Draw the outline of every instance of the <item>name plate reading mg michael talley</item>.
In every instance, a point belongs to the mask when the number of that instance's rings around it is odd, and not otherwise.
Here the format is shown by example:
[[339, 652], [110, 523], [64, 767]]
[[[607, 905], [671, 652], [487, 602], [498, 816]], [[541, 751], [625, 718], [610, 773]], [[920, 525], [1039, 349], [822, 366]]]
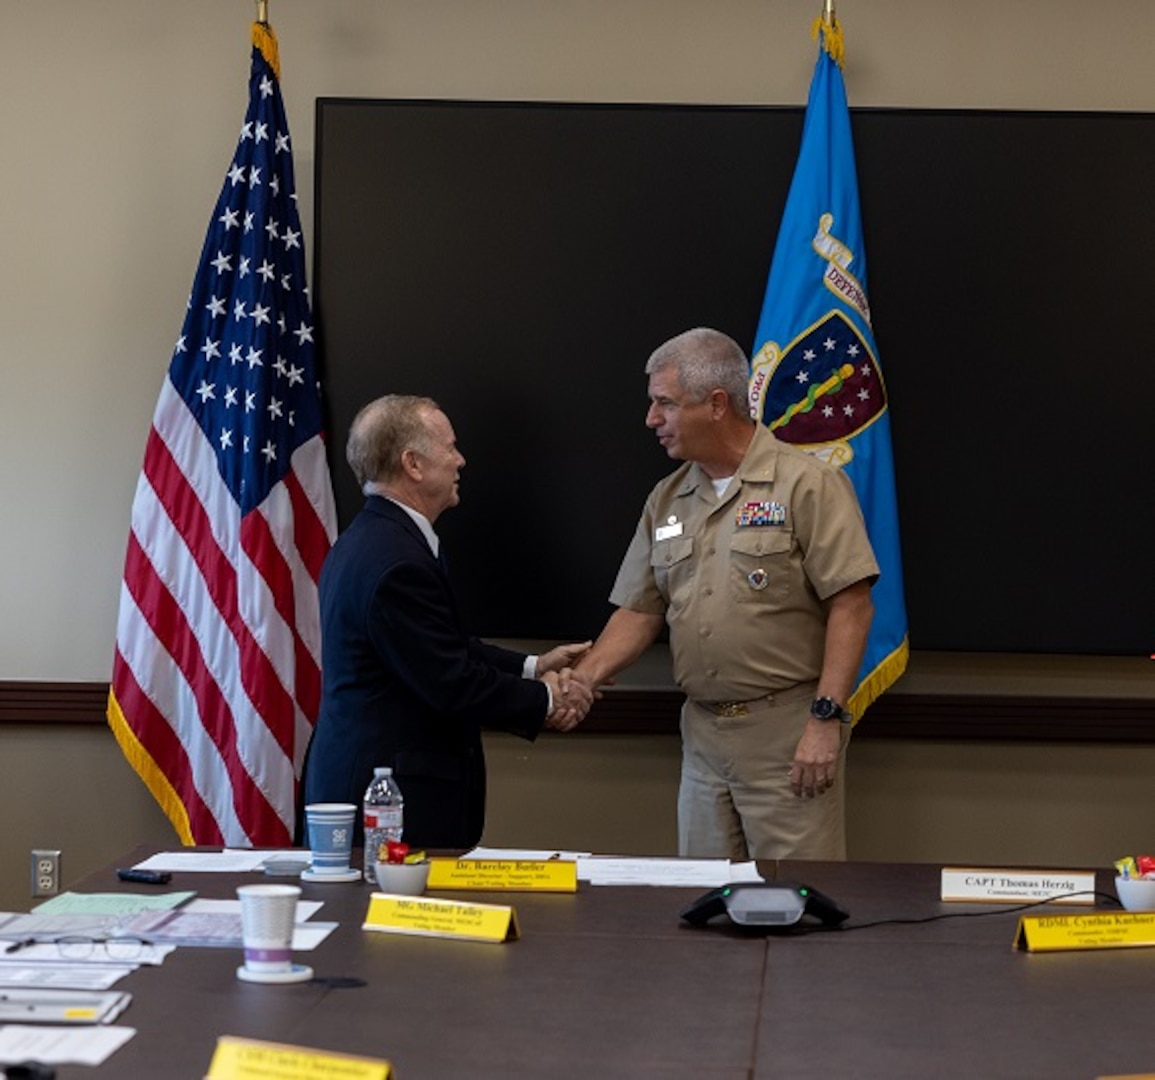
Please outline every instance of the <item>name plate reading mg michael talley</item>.
[[1095, 913], [1033, 916], [1021, 916], [1014, 944], [1020, 949], [1034, 952], [1155, 946], [1155, 913], [1097, 912]]
[[511, 906], [459, 902], [425, 897], [410, 897], [391, 894], [373, 893], [363, 929], [382, 932], [494, 943], [516, 940], [519, 936], [516, 914]]
[[474, 889], [520, 891], [577, 892], [577, 863], [569, 860], [498, 860], [433, 858], [431, 862], [427, 888], [435, 889]]
[[941, 900], [946, 901], [960, 901], [1006, 903], [1027, 903], [1050, 901], [1057, 903], [1093, 905], [1095, 898], [1095, 872], [1075, 871], [1035, 871], [982, 868], [948, 868], [941, 871]]

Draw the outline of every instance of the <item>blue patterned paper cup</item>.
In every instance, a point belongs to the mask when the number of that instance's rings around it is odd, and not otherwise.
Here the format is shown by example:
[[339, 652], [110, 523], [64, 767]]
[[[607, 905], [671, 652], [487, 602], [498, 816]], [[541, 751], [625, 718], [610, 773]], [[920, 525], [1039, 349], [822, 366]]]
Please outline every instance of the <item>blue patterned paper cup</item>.
[[355, 804], [343, 803], [319, 803], [307, 805], [305, 811], [313, 873], [318, 874], [341, 874], [347, 872], [350, 866], [353, 832], [357, 808]]

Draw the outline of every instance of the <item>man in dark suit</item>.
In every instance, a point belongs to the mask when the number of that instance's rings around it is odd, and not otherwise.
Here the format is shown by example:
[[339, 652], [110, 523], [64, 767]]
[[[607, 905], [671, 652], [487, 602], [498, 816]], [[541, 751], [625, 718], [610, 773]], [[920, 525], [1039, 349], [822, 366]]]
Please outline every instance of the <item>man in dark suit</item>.
[[484, 826], [486, 777], [480, 729], [495, 728], [532, 740], [545, 725], [568, 731], [584, 717], [592, 699], [589, 690], [569, 676], [569, 667], [591, 644], [561, 645], [536, 658], [469, 637], [460, 621], [433, 524], [445, 509], [457, 505], [459, 470], [465, 465], [449, 420], [432, 399], [390, 394], [363, 407], [351, 426], [346, 456], [368, 499], [360, 513], [336, 542], [324, 564], [320, 582], [323, 686], [321, 708], [304, 771], [304, 802], [360, 802], [377, 765], [391, 765], [405, 800], [404, 839], [413, 847], [468, 848], [479, 842]]

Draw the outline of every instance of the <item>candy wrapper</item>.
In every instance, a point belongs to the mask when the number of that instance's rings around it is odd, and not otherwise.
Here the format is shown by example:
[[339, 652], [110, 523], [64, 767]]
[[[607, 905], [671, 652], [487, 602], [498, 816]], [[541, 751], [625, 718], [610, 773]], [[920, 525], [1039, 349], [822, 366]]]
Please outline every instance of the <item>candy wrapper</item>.
[[382, 844], [378, 854], [378, 861], [396, 864], [409, 864], [425, 862], [426, 857], [424, 851], [412, 851], [406, 842], [389, 840]]
[[1124, 857], [1116, 861], [1114, 865], [1118, 876], [1126, 879], [1141, 878], [1155, 879], [1155, 856], [1146, 855]]

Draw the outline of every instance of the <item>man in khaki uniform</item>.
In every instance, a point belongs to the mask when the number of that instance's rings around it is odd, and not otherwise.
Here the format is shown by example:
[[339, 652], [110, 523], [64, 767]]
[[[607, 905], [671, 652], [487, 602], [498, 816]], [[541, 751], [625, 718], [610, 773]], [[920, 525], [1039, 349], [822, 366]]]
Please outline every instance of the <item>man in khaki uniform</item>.
[[870, 590], [879, 573], [852, 485], [840, 470], [777, 440], [748, 413], [748, 360], [734, 340], [712, 329], [695, 329], [677, 336], [657, 349], [647, 363], [650, 405], [645, 419], [671, 458], [685, 462], [651, 491], [609, 599], [618, 608], [574, 674], [596, 687], [636, 660], [668, 623], [675, 680], [688, 697], [682, 712], [683, 763], [678, 808], [680, 854], [699, 857], [844, 859], [843, 769], [851, 719], [844, 708], [859, 670], [873, 613]]

